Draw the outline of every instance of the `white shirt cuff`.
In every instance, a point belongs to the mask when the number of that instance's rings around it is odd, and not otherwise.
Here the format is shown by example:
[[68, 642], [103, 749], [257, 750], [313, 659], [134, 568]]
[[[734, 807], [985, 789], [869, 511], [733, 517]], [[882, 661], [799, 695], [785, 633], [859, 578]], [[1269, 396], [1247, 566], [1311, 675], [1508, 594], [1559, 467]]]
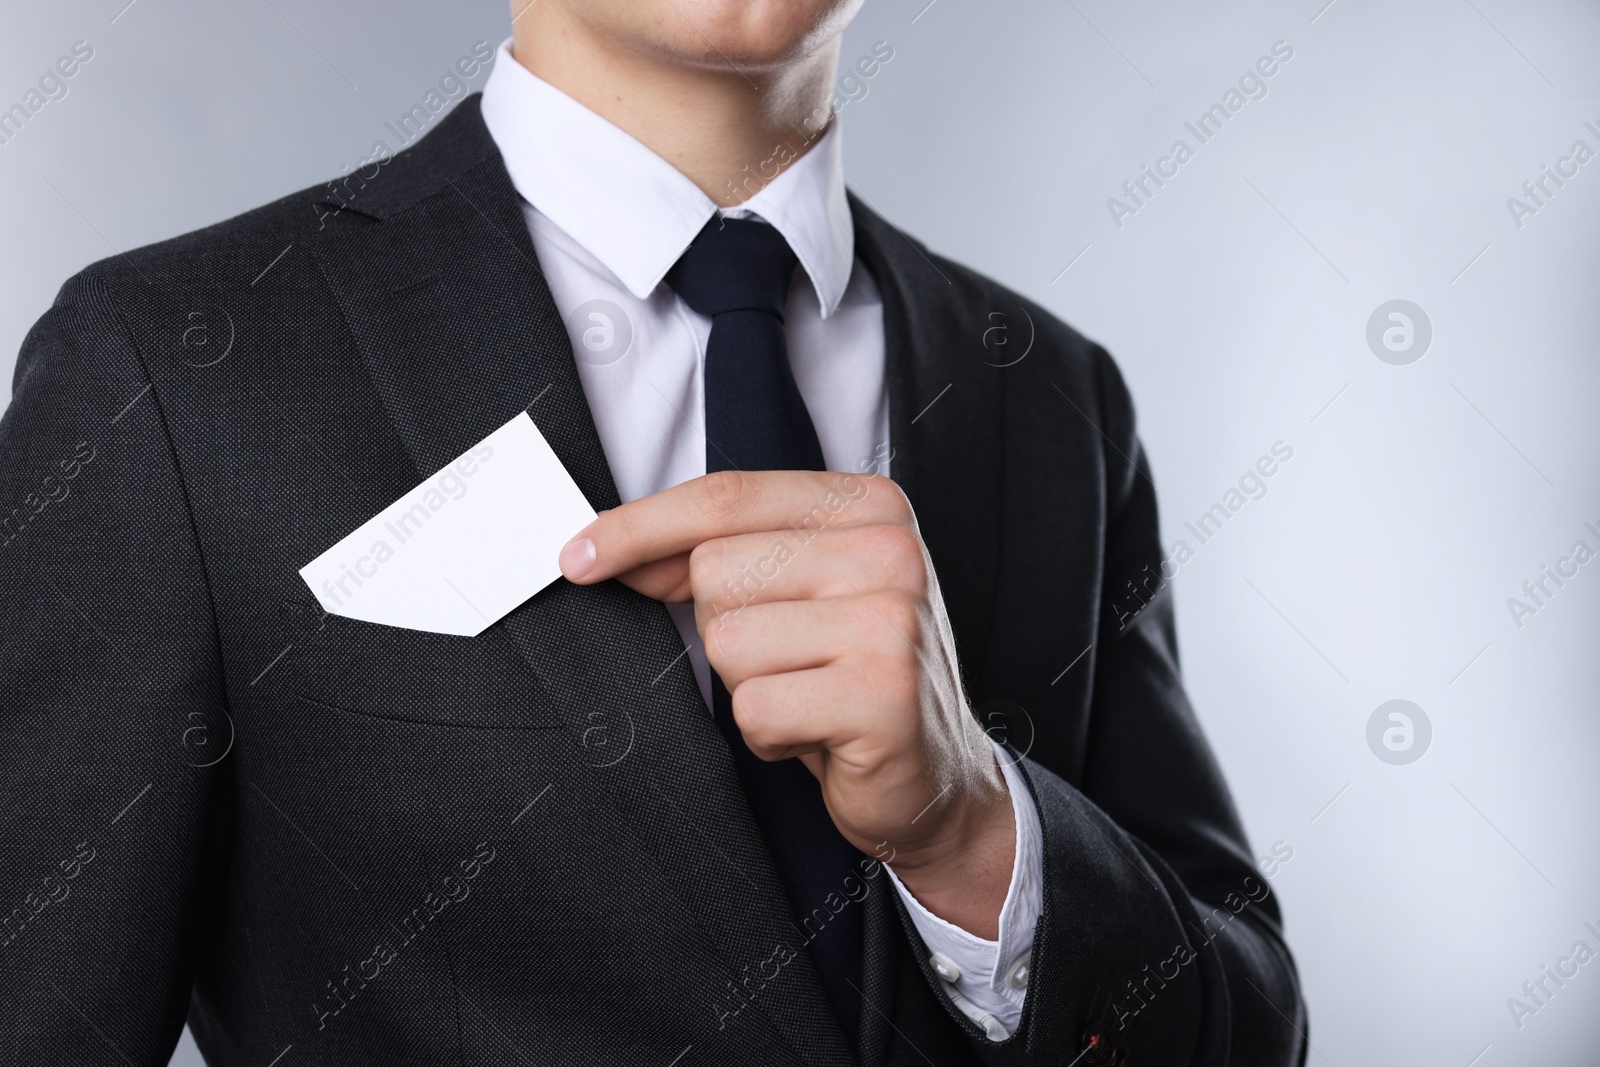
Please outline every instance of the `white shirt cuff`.
[[957, 1007], [984, 1030], [991, 1041], [1003, 1041], [1014, 1032], [1021, 1019], [1029, 975], [1031, 948], [1042, 906], [1042, 833], [1033, 799], [1011, 753], [991, 740], [1010, 795], [1017, 835], [1011, 881], [999, 916], [999, 941], [985, 940], [936, 916], [921, 905], [890, 868], [886, 868], [930, 954], [929, 964], [944, 982], [945, 989]]

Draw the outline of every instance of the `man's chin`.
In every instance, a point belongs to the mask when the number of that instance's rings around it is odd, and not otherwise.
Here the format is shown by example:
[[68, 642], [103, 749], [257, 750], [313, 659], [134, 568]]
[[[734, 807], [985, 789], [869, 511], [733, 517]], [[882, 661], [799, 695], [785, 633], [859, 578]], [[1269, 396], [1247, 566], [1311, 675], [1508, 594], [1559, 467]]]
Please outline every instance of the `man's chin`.
[[575, 7], [595, 29], [625, 38], [630, 47], [700, 68], [734, 71], [752, 71], [784, 66], [817, 52], [838, 38], [865, 0], [654, 0], [617, 7], [618, 0], [574, 0]]

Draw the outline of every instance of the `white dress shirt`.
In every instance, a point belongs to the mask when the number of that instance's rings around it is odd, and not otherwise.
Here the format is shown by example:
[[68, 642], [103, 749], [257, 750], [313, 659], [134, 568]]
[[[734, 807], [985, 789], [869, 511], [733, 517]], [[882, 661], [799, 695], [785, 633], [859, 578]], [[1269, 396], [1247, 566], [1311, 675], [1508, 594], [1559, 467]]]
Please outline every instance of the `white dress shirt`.
[[[540, 266], [569, 331], [583, 388], [620, 498], [628, 502], [705, 474], [703, 363], [712, 322], [683, 303], [662, 279], [718, 208], [693, 182], [634, 138], [528, 71], [513, 59], [506, 41], [482, 93], [482, 114], [518, 193]], [[889, 424], [882, 303], [873, 277], [854, 255], [854, 230], [843, 178], [840, 134], [836, 118], [812, 148], [729, 216], [758, 216], [781, 232], [798, 258], [797, 277], [786, 302], [785, 329], [792, 372], [813, 421], [828, 468], [837, 471], [888, 474]], [[1030, 795], [1008, 753], [997, 747], [1018, 830], [1012, 881], [1000, 915], [1000, 941], [983, 940], [929, 913], [889, 871], [955, 1003], [996, 1041], [1008, 1036], [1019, 1022], [1026, 990], [1027, 960], [1042, 903], [1040, 823]], [[710, 670], [689, 604], [670, 606], [703, 696], [710, 705]]]

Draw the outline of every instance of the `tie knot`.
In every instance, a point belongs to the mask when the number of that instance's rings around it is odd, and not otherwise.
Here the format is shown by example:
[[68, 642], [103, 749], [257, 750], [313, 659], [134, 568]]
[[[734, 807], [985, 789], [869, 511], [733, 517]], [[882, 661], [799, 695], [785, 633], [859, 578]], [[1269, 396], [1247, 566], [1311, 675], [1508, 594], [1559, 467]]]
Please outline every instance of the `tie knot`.
[[709, 317], [736, 310], [762, 311], [781, 319], [797, 258], [780, 232], [766, 222], [748, 219], [729, 219], [718, 216], [711, 219], [666, 275], [667, 284], [695, 311]]

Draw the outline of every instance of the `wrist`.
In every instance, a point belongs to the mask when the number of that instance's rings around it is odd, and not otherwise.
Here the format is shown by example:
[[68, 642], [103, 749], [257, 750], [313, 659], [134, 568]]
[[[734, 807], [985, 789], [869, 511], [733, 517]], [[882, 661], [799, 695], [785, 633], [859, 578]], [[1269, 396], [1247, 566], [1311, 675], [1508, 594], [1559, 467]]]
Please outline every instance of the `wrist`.
[[1000, 914], [1010, 886], [1015, 859], [1017, 831], [1011, 798], [998, 766], [994, 766], [984, 782], [946, 810], [944, 827], [934, 842], [910, 852], [897, 852], [889, 863], [899, 880], [926, 910], [984, 940], [998, 940]]

